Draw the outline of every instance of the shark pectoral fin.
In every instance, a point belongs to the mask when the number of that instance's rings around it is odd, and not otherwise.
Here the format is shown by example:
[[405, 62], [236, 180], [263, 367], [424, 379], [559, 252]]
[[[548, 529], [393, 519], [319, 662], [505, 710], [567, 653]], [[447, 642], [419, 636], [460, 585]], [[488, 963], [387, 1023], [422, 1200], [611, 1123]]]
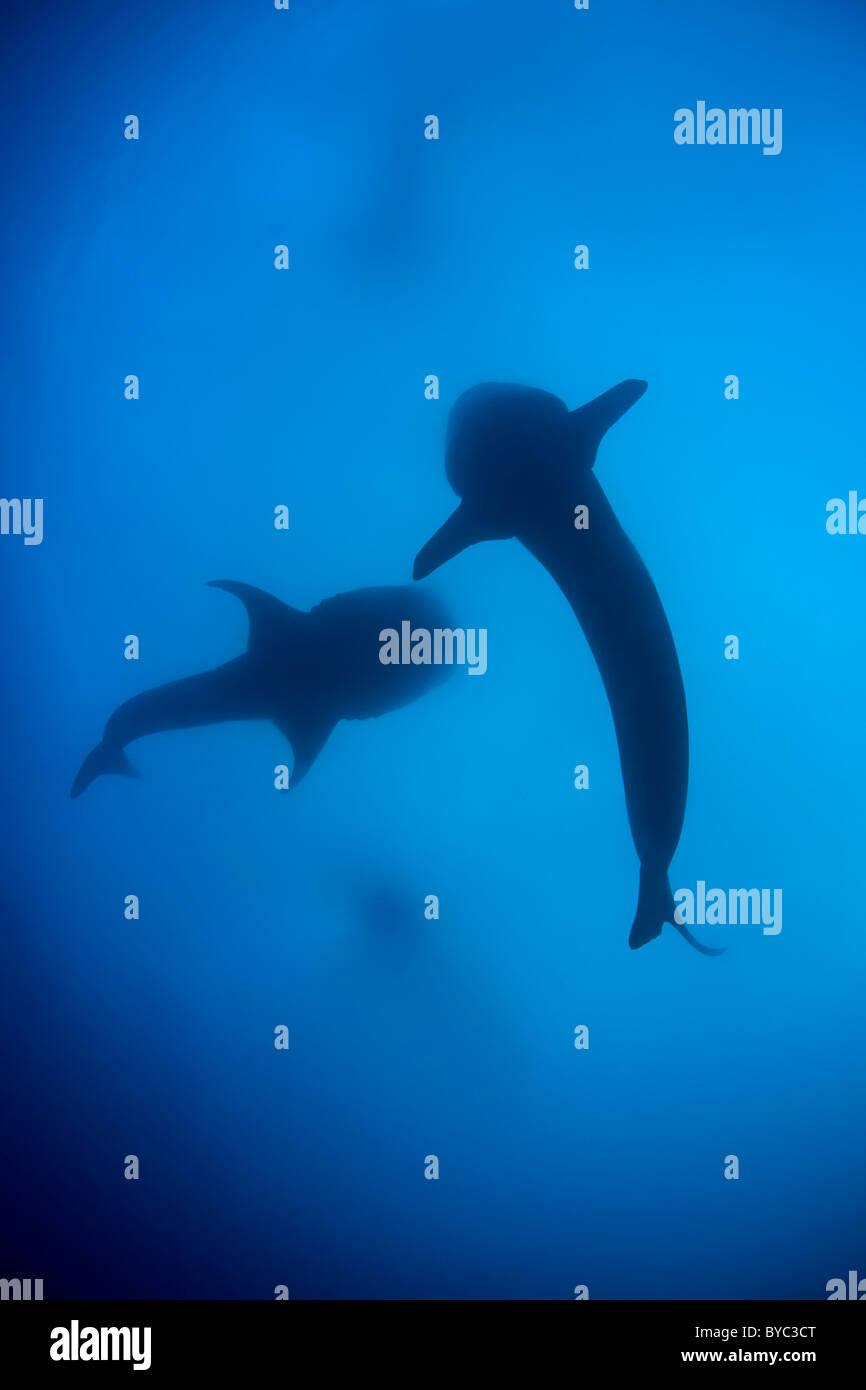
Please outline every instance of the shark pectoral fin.
[[261, 643], [270, 646], [276, 632], [283, 636], [287, 631], [304, 622], [308, 615], [292, 607], [257, 587], [241, 582], [225, 580], [208, 581], [209, 587], [218, 587], [238, 597], [245, 605], [249, 618], [249, 632], [248, 647], [252, 652]]
[[418, 553], [414, 563], [413, 576], [416, 581], [422, 579], [474, 543], [488, 538], [480, 521], [467, 506], [465, 502], [461, 502], [455, 511]]
[[606, 433], [646, 391], [647, 383], [641, 380], [630, 379], [620, 383], [593, 400], [569, 413], [570, 427], [584, 450], [595, 450]]
[[296, 714], [284, 719], [278, 719], [274, 721], [279, 729], [283, 732], [291, 744], [294, 758], [290, 781], [290, 788], [296, 787], [312, 766], [327, 741], [337, 722], [329, 717], [313, 716], [305, 720], [299, 720]]

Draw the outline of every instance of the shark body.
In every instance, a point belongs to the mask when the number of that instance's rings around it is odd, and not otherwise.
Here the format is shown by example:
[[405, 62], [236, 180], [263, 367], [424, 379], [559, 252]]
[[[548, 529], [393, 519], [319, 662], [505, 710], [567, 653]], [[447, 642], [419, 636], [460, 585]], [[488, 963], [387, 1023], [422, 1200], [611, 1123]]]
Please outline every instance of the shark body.
[[[657, 590], [634, 545], [626, 535], [592, 470], [603, 434], [645, 393], [646, 382], [628, 379], [575, 411], [551, 393], [524, 386], [490, 383], [471, 388], [456, 401], [449, 418], [445, 473], [462, 503], [418, 554], [413, 574], [419, 580], [470, 545], [488, 539], [518, 538], [550, 573], [574, 611], [592, 650], [612, 711], [620, 757], [630, 829], [640, 863], [639, 896], [628, 944], [636, 949], [660, 934], [664, 922], [670, 922], [691, 944], [707, 955], [719, 952], [698, 943], [676, 918], [667, 870], [681, 835], [687, 794], [689, 762], [688, 722], [682, 677], [671, 631]], [[587, 508], [586, 526], [575, 529], [576, 508]]]
[[102, 740], [84, 761], [71, 787], [71, 797], [77, 797], [102, 773], [138, 776], [124, 750], [130, 742], [154, 733], [230, 721], [270, 719], [291, 743], [294, 759], [290, 786], [296, 787], [309, 770], [338, 721], [375, 717], [415, 700], [454, 671], [453, 665], [383, 665], [379, 659], [381, 631], [407, 620], [419, 627], [444, 626], [443, 614], [429, 595], [409, 585], [360, 589], [326, 599], [309, 612], [297, 610], [258, 588], [234, 581], [213, 581], [213, 585], [237, 596], [247, 607], [250, 621], [248, 652], [219, 667], [148, 690], [123, 703], [108, 719]]

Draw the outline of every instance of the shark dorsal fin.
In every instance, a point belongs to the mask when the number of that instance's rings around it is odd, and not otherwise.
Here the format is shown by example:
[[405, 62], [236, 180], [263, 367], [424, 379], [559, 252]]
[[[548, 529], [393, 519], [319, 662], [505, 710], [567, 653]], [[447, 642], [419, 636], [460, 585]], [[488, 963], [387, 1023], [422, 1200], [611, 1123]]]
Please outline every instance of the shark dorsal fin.
[[259, 641], [269, 641], [275, 628], [282, 632], [304, 621], [308, 615], [286, 604], [272, 595], [254, 586], [242, 582], [223, 580], [209, 581], [209, 587], [218, 587], [238, 597], [248, 610], [250, 628], [248, 646], [252, 651]]
[[593, 400], [569, 413], [569, 422], [573, 437], [577, 440], [584, 455], [589, 457], [590, 467], [594, 461], [595, 454], [604, 435], [647, 390], [647, 382], [630, 378], [618, 384]]

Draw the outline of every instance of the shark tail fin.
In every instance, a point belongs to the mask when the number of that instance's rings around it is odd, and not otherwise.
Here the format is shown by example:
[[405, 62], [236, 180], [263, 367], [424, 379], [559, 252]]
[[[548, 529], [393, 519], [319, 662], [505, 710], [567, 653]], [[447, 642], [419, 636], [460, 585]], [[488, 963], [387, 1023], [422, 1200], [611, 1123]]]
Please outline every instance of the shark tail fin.
[[665, 922], [672, 924], [692, 947], [704, 955], [715, 956], [723, 954], [725, 948], [709, 947], [699, 942], [690, 932], [686, 926], [676, 920], [675, 907], [666, 871], [641, 865], [639, 895], [635, 918], [629, 936], [629, 944], [632, 949], [637, 949], [659, 935]]
[[86, 757], [72, 785], [70, 796], [77, 798], [98, 776], [109, 773], [137, 778], [141, 776], [131, 763], [122, 748], [109, 746], [102, 742]]
[[647, 390], [647, 382], [636, 379], [628, 379], [611, 388], [593, 400], [569, 413], [569, 423], [575, 439], [579, 441], [582, 452], [590, 452], [593, 456], [605, 434]]

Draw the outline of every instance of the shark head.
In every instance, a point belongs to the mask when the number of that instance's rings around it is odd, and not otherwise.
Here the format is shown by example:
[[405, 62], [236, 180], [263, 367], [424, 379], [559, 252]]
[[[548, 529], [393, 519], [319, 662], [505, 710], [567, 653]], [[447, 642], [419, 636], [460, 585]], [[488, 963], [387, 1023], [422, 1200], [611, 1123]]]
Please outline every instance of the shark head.
[[507, 491], [524, 483], [534, 465], [543, 465], [559, 455], [567, 441], [569, 412], [564, 402], [550, 393], [532, 387], [486, 382], [463, 393], [453, 406], [449, 418], [446, 442], [446, 474], [455, 492], [464, 499], [493, 498], [503, 488]]
[[644, 392], [647, 383], [629, 379], [577, 410], [570, 411], [562, 400], [546, 391], [521, 385], [486, 383], [473, 387], [458, 398], [449, 416], [446, 446], [446, 475], [462, 503], [417, 555], [414, 568], [414, 579], [421, 579], [471, 545], [483, 540], [511, 538], [523, 517], [541, 505], [544, 494], [575, 474], [593, 467], [598, 446], [605, 432]]

